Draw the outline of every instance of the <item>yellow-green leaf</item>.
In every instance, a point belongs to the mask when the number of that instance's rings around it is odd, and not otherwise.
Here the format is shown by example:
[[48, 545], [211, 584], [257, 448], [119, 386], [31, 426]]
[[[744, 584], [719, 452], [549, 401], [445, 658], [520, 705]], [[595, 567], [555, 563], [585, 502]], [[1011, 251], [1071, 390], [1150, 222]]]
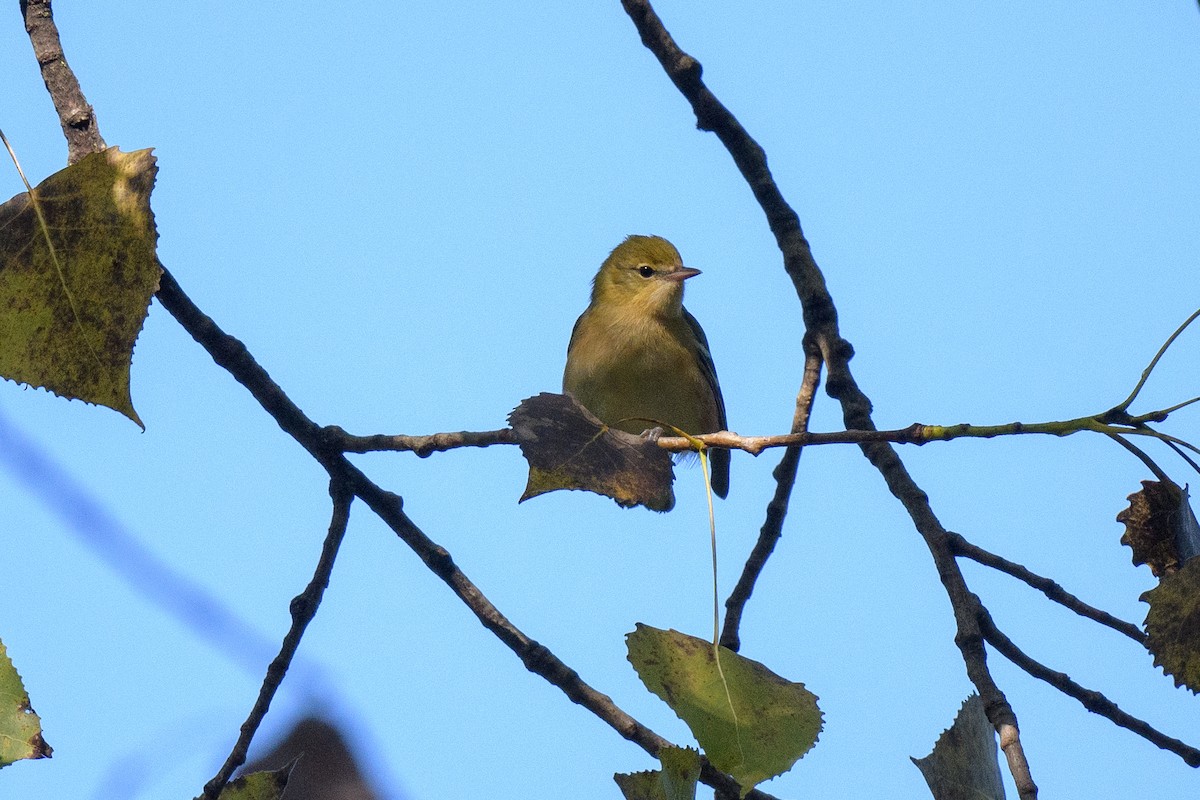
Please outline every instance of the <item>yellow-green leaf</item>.
[[941, 734], [929, 755], [920, 759], [911, 759], [923, 774], [935, 800], [1004, 800], [1005, 794], [998, 759], [994, 728], [987, 718], [979, 695], [972, 694], [964, 701], [951, 727]]
[[659, 758], [662, 765], [661, 780], [664, 790], [665, 800], [695, 800], [697, 783], [701, 772], [700, 753], [692, 748], [683, 748], [668, 746], [660, 749]]
[[723, 647], [715, 648], [711, 642], [674, 631], [665, 631], [639, 624], [636, 631], [627, 636], [628, 656], [646, 687], [666, 702], [686, 722], [712, 765], [732, 776], [741, 785], [743, 798], [757, 783], [786, 772], [815, 744], [823, 723], [815, 696], [801, 684], [786, 680], [758, 662], [746, 658]]
[[625, 800], [665, 800], [664, 790], [661, 778], [662, 774], [659, 770], [648, 771], [632, 773], [617, 773], [613, 776]]
[[297, 761], [294, 761], [278, 770], [253, 772], [239, 777], [229, 782], [220, 793], [219, 800], [282, 800], [290, 774]]
[[42, 738], [40, 720], [32, 708], [21, 679], [10, 659], [4, 644], [0, 641], [0, 768], [19, 760], [51, 757], [52, 749]]
[[1147, 647], [1154, 656], [1154, 664], [1160, 667], [1175, 680], [1176, 686], [1185, 686], [1194, 693], [1200, 693], [1200, 558], [1193, 558], [1176, 571], [1161, 578], [1158, 586], [1143, 593], [1140, 599], [1151, 605], [1144, 624], [1147, 635]]
[[695, 749], [666, 746], [658, 753], [662, 769], [628, 774], [618, 773], [613, 776], [626, 800], [695, 800], [697, 784], [701, 769], [700, 755]]
[[156, 173], [155, 160], [148, 149], [127, 154], [113, 148], [89, 156], [44, 180], [31, 194], [21, 193], [0, 206], [0, 376], [66, 397], [113, 408], [141, 425], [130, 398], [129, 377], [133, 348], [162, 272], [156, 256], [157, 234], [149, 201]]
[[520, 501], [557, 489], [584, 489], [610, 497], [623, 507], [642, 505], [657, 511], [668, 511], [675, 505], [672, 488], [673, 474], [670, 456], [666, 451], [644, 438], [611, 428], [603, 423], [568, 395], [543, 393], [521, 403], [509, 416], [510, 424], [530, 468], [527, 486]]

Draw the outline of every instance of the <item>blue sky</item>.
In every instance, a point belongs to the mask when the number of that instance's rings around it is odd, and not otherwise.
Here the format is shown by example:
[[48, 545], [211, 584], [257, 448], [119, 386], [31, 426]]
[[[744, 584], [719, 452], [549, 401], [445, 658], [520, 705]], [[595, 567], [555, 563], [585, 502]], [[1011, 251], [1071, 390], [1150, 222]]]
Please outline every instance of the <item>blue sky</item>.
[[[61, 3], [55, 8], [65, 47], [110, 146], [156, 149], [160, 257], [197, 304], [252, 352], [311, 418], [363, 434], [499, 428], [520, 399], [559, 388], [567, 338], [600, 260], [627, 233], [666, 235], [704, 275], [689, 282], [687, 302], [711, 341], [733, 429], [748, 435], [786, 430], [800, 378], [800, 310], [763, 217], [717, 140], [695, 130], [690, 110], [641, 43], [619, 3], [389, 4], [365, 0], [346, 13], [313, 2], [258, 4], [249, 14], [220, 3]], [[1162, 340], [1199, 305], [1195, 239], [1200, 210], [1200, 21], [1195, 4], [901, 3], [866, 1], [837, 4], [658, 2], [656, 8], [682, 47], [704, 63], [707, 83], [766, 149], [775, 177], [800, 216], [857, 352], [852, 365], [880, 424], [1039, 421], [1101, 411], [1123, 399]], [[0, 582], [0, 635], [25, 679], [56, 755], [0, 772], [5, 797], [193, 797], [221, 761], [262, 679], [144, 596], [76, 536], [67, 520], [80, 506], [33, 493], [14, 431], [98, 504], [84, 530], [116, 525], [180, 575], [212, 592], [273, 647], [288, 626], [287, 603], [307, 582], [329, 519], [324, 474], [155, 303], [134, 354], [133, 397], [147, 432], [114, 413], [6, 383], [0, 389], [6, 459], [0, 482], [7, 578]], [[650, 768], [652, 760], [522, 667], [389, 531], [358, 506], [329, 593], [301, 649], [305, 667], [280, 698], [268, 735], [316, 697], [350, 727], [389, 797], [619, 797], [610, 773]], [[951, 614], [923, 542], [854, 447], [808, 449], [783, 539], [746, 613], [742, 652], [816, 692], [827, 719], [820, 743], [791, 773], [762, 787], [781, 797], [923, 797], [924, 782], [907, 757], [925, 755], [970, 689], [954, 644]], [[636, 680], [622, 639], [637, 621], [705, 636], [710, 624], [707, 524], [697, 469], [680, 471], [675, 512], [623, 511], [598, 496], [562, 492], [518, 505], [525, 467], [514, 447], [415, 457], [398, 453], [355, 457], [513, 621], [659, 734], [686, 743], [686, 728]], [[1110, 442], [1081, 437], [943, 443], [901, 453], [945, 524], [1127, 620], [1142, 621], [1149, 570], [1131, 567], [1114, 518], [1146, 469]], [[990, 664], [1019, 716], [1033, 773], [1047, 798], [1194, 793], [1200, 777], [1181, 763], [991, 655]], [[1014, 581], [965, 564], [966, 576], [1004, 630], [1029, 652], [1180, 739], [1200, 730], [1200, 704], [1157, 672], [1135, 644], [1080, 621]], [[1, 123], [34, 181], [64, 166], [66, 149], [15, 8], [0, 30]], [[734, 454], [730, 500], [717, 504], [723, 596], [760, 528], [778, 456]], [[1200, 331], [1191, 331], [1163, 361], [1135, 410], [1163, 407], [1200, 394]], [[1196, 410], [1170, 420], [1169, 432], [1200, 441]], [[813, 429], [840, 428], [837, 405], [821, 396]], [[1192, 480], [1178, 459], [1152, 451], [1180, 483]]]

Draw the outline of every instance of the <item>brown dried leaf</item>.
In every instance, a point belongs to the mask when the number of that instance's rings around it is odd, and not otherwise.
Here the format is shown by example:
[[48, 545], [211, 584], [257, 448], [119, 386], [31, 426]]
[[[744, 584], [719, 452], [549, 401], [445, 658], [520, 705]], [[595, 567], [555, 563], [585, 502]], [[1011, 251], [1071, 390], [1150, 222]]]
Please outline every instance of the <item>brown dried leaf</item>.
[[655, 511], [667, 512], [674, 506], [673, 475], [670, 454], [645, 438], [609, 428], [569, 395], [542, 393], [521, 403], [509, 416], [509, 422], [530, 468], [528, 482], [521, 501], [558, 489], [583, 489], [610, 497], [623, 507], [643, 505]]
[[1184, 559], [1180, 557], [1178, 543], [1190, 511], [1184, 490], [1172, 482], [1142, 481], [1143, 489], [1128, 496], [1131, 505], [1120, 512], [1115, 520], [1125, 524], [1126, 530], [1119, 541], [1132, 549], [1132, 561], [1134, 565], [1147, 564], [1155, 576], [1159, 577], [1178, 568]]

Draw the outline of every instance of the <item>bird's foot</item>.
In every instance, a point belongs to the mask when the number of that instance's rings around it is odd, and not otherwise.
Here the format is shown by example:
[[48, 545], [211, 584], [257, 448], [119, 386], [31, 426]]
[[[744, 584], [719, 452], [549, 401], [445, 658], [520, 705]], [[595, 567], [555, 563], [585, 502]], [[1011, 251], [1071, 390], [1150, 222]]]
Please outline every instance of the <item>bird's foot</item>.
[[641, 437], [653, 444], [657, 443], [664, 433], [664, 429], [660, 426], [656, 426], [656, 427], [643, 431]]

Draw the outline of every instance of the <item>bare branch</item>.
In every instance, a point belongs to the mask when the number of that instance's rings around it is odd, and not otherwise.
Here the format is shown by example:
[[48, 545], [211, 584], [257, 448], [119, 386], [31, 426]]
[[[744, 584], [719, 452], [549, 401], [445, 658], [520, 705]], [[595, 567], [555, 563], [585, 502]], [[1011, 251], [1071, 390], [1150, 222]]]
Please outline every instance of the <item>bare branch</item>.
[[473, 432], [467, 431], [438, 433], [426, 435], [379, 435], [357, 436], [349, 434], [337, 426], [329, 426], [324, 432], [331, 446], [343, 452], [364, 453], [378, 451], [410, 451], [423, 458], [433, 453], [463, 447], [484, 447], [497, 444], [516, 444], [512, 429], [507, 428], [493, 431]]
[[1004, 723], [996, 727], [1001, 749], [1004, 754], [1018, 791], [1018, 796], [1024, 800], [1032, 800], [1037, 797], [1037, 788], [1032, 778], [1027, 760], [1020, 739], [1019, 729], [1013, 724]]
[[[766, 518], [760, 530], [759, 537], [744, 566], [742, 574], [726, 602], [726, 616], [719, 643], [736, 653], [740, 648], [739, 628], [744, 609], [753, 591], [756, 582], [780, 537], [796, 475], [802, 448], [797, 445], [787, 449], [773, 473], [776, 483], [775, 493], [767, 508]], [[801, 387], [797, 397], [792, 426], [792, 433], [806, 432], [820, 380], [821, 358], [819, 351], [805, 341], [806, 358]]]
[[226, 760], [216, 775], [205, 785], [203, 797], [208, 800], [217, 798], [238, 767], [245, 763], [251, 742], [267, 712], [291, 664], [307, 626], [315, 616], [324, 592], [328, 585], [337, 554], [346, 532], [351, 502], [353, 498], [347, 487], [335, 479], [330, 483], [330, 492], [333, 502], [332, 518], [313, 577], [303, 592], [293, 599], [290, 608], [293, 623], [284, 638], [279, 652], [269, 666], [258, 696], [248, 717], [241, 727], [239, 737]]
[[[1101, 423], [1094, 417], [1082, 417], [1077, 419], [1037, 423], [1015, 422], [997, 425], [978, 425], [967, 423], [945, 426], [914, 423], [904, 428], [888, 430], [860, 429], [826, 432], [793, 431], [786, 434], [766, 435], [742, 435], [729, 431], [697, 435], [692, 437], [662, 436], [656, 440], [659, 447], [672, 452], [694, 451], [696, 439], [709, 447], [741, 450], [756, 456], [770, 448], [852, 444], [864, 445], [882, 443], [920, 445], [962, 438], [994, 438], [999, 436], [1040, 434], [1060, 437], [1087, 430], [1108, 435], [1128, 434], [1152, 436], [1168, 442], [1177, 440], [1146, 427], [1132, 428]], [[379, 434], [359, 436], [349, 434], [336, 426], [330, 426], [324, 430], [328, 447], [343, 452], [411, 451], [422, 457], [435, 452], [464, 447], [484, 447], [500, 444], [517, 444], [511, 430], [442, 432], [422, 435], [401, 435]]]
[[1142, 737], [1162, 749], [1176, 754], [1189, 766], [1200, 767], [1200, 750], [1172, 737], [1165, 735], [1144, 721], [1124, 712], [1101, 692], [1087, 689], [1074, 681], [1064, 673], [1053, 670], [1027, 655], [996, 627], [986, 610], [981, 609], [981, 624], [987, 642], [1008, 659], [1032, 676], [1041, 679], [1063, 693], [1076, 699], [1089, 711], [1100, 715]]
[[1126, 412], [1144, 386], [1149, 377], [1162, 357], [1172, 344], [1200, 315], [1200, 309], [1194, 312], [1168, 337], [1144, 370], [1135, 386], [1128, 397], [1121, 403], [1112, 409], [1112, 412]]
[[1169, 476], [1142, 450], [1130, 442], [1123, 436], [1113, 433], [1109, 434], [1109, 437], [1118, 444], [1127, 450], [1140, 460], [1156, 477], [1161, 482], [1167, 483], [1171, 482]]
[[955, 554], [1005, 573], [1042, 592], [1049, 599], [1080, 615], [1125, 635], [1142, 645], [1146, 644], [1146, 636], [1137, 626], [1089, 605], [1066, 591], [1057, 582], [1034, 573], [1023, 566], [1007, 560], [971, 543], [958, 533], [949, 532], [949, 545]]
[[93, 108], [87, 101], [73, 72], [66, 62], [58, 31], [52, 16], [51, 0], [21, 0], [20, 9], [44, 82], [53, 101], [68, 145], [68, 163], [74, 163], [88, 154], [106, 149], [106, 145], [99, 132]]

